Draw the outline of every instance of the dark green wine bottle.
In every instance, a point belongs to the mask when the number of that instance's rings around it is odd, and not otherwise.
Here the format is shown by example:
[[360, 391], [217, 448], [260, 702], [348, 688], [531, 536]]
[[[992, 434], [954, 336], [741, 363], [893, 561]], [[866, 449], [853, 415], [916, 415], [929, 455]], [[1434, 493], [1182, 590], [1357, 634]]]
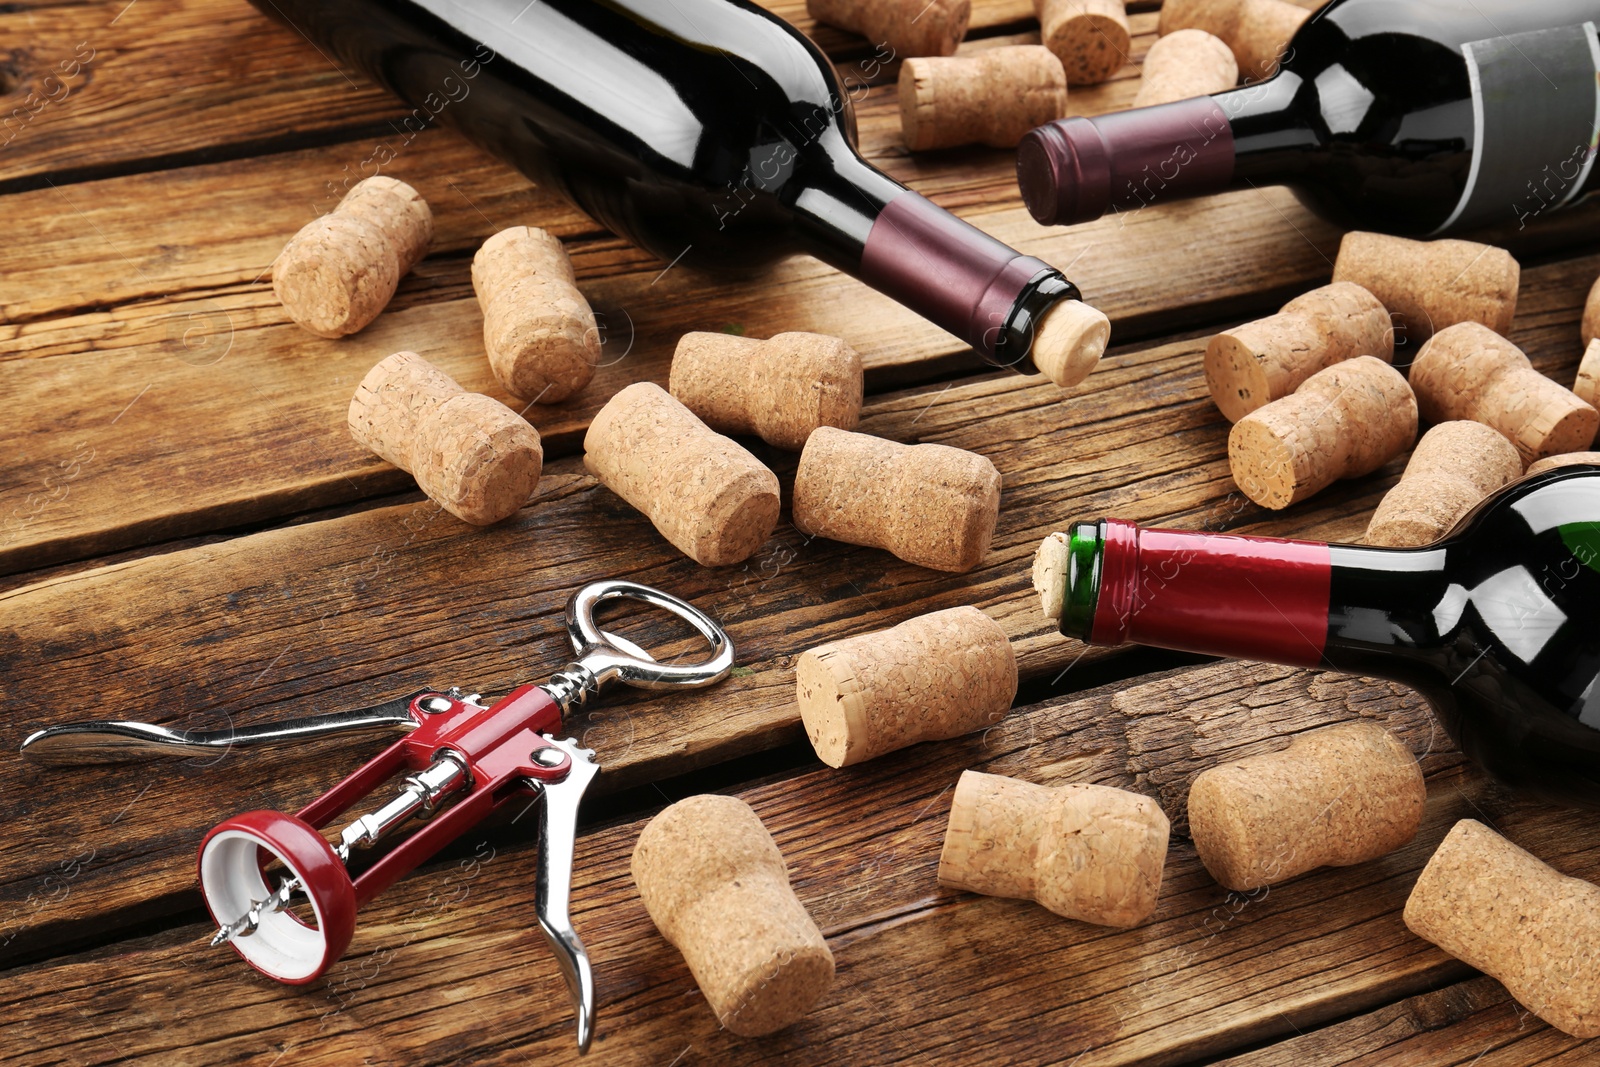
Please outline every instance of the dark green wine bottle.
[[1260, 660], [1391, 679], [1415, 688], [1431, 703], [1443, 726], [1468, 757], [1510, 786], [1562, 803], [1600, 808], [1600, 466], [1578, 465], [1522, 479], [1484, 501], [1441, 542], [1419, 549], [1396, 549], [1139, 528], [1118, 520], [1077, 523], [1042, 545], [1034, 569], [1047, 614], [1059, 618], [1061, 633], [1101, 646], [1130, 642], [1227, 657]]

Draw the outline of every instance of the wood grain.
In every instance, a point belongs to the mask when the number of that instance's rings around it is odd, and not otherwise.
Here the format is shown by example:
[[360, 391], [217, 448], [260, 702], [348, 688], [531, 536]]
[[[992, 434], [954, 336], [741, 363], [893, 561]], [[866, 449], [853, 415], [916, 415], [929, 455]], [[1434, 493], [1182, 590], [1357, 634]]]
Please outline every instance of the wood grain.
[[1295, 1067], [1309, 1063], [1338, 1067], [1372, 1067], [1388, 1063], [1445, 1064], [1467, 1067], [1521, 1067], [1528, 1064], [1573, 1067], [1594, 1063], [1597, 1052], [1594, 1041], [1578, 1040], [1552, 1028], [1514, 1001], [1499, 982], [1485, 976], [1410, 997], [1308, 1034], [1299, 1035], [1251, 1053], [1218, 1061], [1216, 1067]]
[[[0, 38], [9, 42], [0, 67], [0, 193], [215, 159], [252, 157], [291, 148], [388, 135], [409, 110], [357, 72], [343, 68], [298, 33], [241, 0], [105, 0], [101, 2], [11, 4], [0, 10]], [[806, 15], [804, 0], [778, 0], [766, 6], [795, 24], [848, 66], [875, 52], [862, 37], [820, 25]], [[1033, 20], [1030, 0], [975, 0], [970, 34], [977, 38]]]
[[[0, 595], [0, 686], [15, 708], [15, 738], [50, 722], [89, 717], [146, 718], [187, 726], [256, 721], [370, 703], [417, 685], [466, 684], [494, 693], [546, 675], [558, 665], [561, 606], [574, 587], [601, 577], [626, 576], [671, 590], [698, 603], [727, 625], [746, 673], [712, 692], [626, 703], [579, 726], [607, 755], [607, 788], [636, 785], [800, 739], [793, 699], [792, 659], [811, 645], [962, 603], [985, 607], [1012, 636], [1024, 678], [1071, 687], [1073, 669], [1102, 657], [1050, 632], [1029, 589], [1028, 569], [1037, 540], [1078, 516], [1111, 514], [1150, 524], [1352, 540], [1404, 463], [1400, 459], [1373, 477], [1343, 484], [1281, 515], [1265, 513], [1234, 492], [1226, 467], [1226, 426], [1204, 391], [1198, 340], [1119, 355], [1070, 403], [1049, 387], [1007, 375], [883, 396], [870, 403], [861, 428], [891, 439], [944, 443], [981, 452], [997, 465], [1005, 485], [993, 553], [979, 569], [965, 576], [940, 575], [896, 561], [884, 553], [802, 538], [785, 520], [768, 546], [742, 567], [705, 570], [672, 552], [644, 520], [566, 459], [552, 463], [537, 500], [509, 522], [486, 530], [468, 527], [422, 502], [385, 507], [52, 577]], [[0, 758], [0, 790], [31, 799], [0, 843], [0, 935], [19, 950], [55, 939], [92, 913], [103, 923], [134, 922], [173, 907], [191, 878], [191, 855], [197, 835], [229, 813], [263, 806], [293, 809], [326, 787], [366, 749], [350, 745], [315, 761], [234, 755], [220, 768], [91, 768], [39, 779], [9, 748]], [[1518, 341], [1543, 370], [1570, 375], [1576, 358], [1575, 325], [1594, 262], [1568, 261], [1529, 270]], [[77, 861], [80, 892], [58, 900], [61, 864]], [[69, 801], [87, 787], [123, 798], [88, 810]], [[786, 488], [794, 459], [767, 450]], [[105, 821], [138, 797], [124, 822]]]
[[[1600, 879], [1600, 840], [1588, 817], [1519, 801], [1463, 763], [1413, 694], [1389, 684], [1249, 664], [1204, 665], [1075, 692], [1151, 661], [1061, 639], [1040, 618], [1025, 573], [1036, 539], [1074, 518], [1105, 514], [1196, 529], [1354, 539], [1404, 461], [1275, 515], [1234, 493], [1224, 457], [1227, 427], [1206, 398], [1198, 362], [1205, 334], [1325, 280], [1339, 234], [1273, 189], [1140, 212], [1069, 231], [1034, 227], [1017, 200], [1010, 153], [975, 148], [910, 155], [900, 141], [892, 63], [878, 64], [870, 41], [810, 22], [802, 0], [769, 3], [816, 37], [860, 96], [861, 149], [877, 166], [1000, 237], [1062, 266], [1114, 319], [1120, 347], [1075, 395], [978, 370], [958, 342], [842, 275], [802, 259], [735, 282], [658, 263], [443, 129], [404, 143], [388, 171], [422, 186], [436, 212], [437, 242], [374, 330], [337, 344], [289, 327], [264, 278], [277, 249], [395, 144], [399, 104], [239, 0], [0, 4], [0, 177], [10, 240], [0, 244], [0, 388], [9, 399], [10, 462], [0, 464], [0, 687], [13, 721], [0, 750], [0, 960], [7, 1063], [486, 1064], [576, 1061], [566, 992], [532, 919], [532, 836], [524, 820], [489, 827], [370, 906], [348, 957], [312, 987], [290, 991], [205, 948], [192, 859], [203, 829], [247, 807], [296, 808], [373, 750], [373, 741], [332, 743], [293, 755], [232, 753], [210, 766], [174, 763], [42, 772], [19, 761], [14, 744], [35, 725], [97, 715], [216, 727], [367, 703], [417, 684], [470, 683], [494, 694], [561, 665], [560, 606], [574, 586], [601, 576], [629, 576], [689, 597], [728, 624], [741, 666], [727, 684], [701, 694], [623, 695], [572, 724], [605, 764], [579, 845], [574, 907], [600, 976], [599, 1063], [737, 1063], [1432, 1064], [1514, 1067], [1600, 1062], [1596, 1045], [1567, 1039], [1403, 927], [1399, 908], [1432, 848], [1458, 817], [1479, 818], [1566, 873]], [[936, 575], [871, 551], [802, 538], [787, 522], [747, 566], [706, 571], [681, 558], [571, 457], [594, 409], [626, 382], [664, 377], [679, 332], [820, 329], [848, 337], [869, 362], [867, 432], [982, 451], [1004, 473], [1004, 507], [991, 558], [969, 576]], [[504, 527], [477, 532], [440, 513], [343, 434], [343, 409], [357, 378], [394, 347], [417, 347], [471, 387], [491, 392], [466, 268], [485, 235], [527, 222], [563, 237], [617, 355], [578, 403], [532, 413], [553, 459], [537, 500]], [[839, 983], [802, 1024], [765, 1041], [719, 1031], [679, 957], [652, 929], [627, 874], [628, 853], [658, 789], [675, 795], [698, 769], [750, 800], [775, 834], [840, 963]], [[1417, 840], [1378, 863], [1306, 875], [1262, 894], [1229, 894], [1209, 879], [1183, 835], [1188, 783], [1215, 762], [1276, 748], [1297, 732], [1362, 716], [1390, 726], [1424, 759], [1430, 806]], [[933, 877], [952, 784], [968, 766], [1043, 782], [1096, 781], [1154, 795], [1175, 821], [1162, 905], [1151, 925], [1115, 932], [1059, 919], [1033, 905], [941, 891]], [[835, 773], [807, 761], [792, 701], [794, 656], [810, 645], [966, 602], [984, 607], [1014, 639], [1030, 703], [992, 730]], [[1526, 267], [1514, 338], [1558, 382], [1572, 379], [1581, 301], [1599, 268], [1600, 203], [1500, 235]], [[966, 52], [1037, 40], [1028, 0], [975, 0]], [[1133, 62], [1104, 86], [1072, 93], [1073, 114], [1126, 107], [1155, 27], [1154, 3], [1136, 0]], [[669, 653], [690, 648], [672, 628], [644, 619], [607, 625]], [[757, 446], [789, 488], [794, 459]], [[724, 762], [778, 748], [779, 761]]]
[[[0, 574], [265, 521], [406, 488], [408, 479], [353, 445], [342, 425], [349, 394], [366, 369], [394, 350], [411, 349], [442, 365], [465, 386], [505, 399], [481, 358], [481, 318], [470, 288], [470, 251], [504, 225], [536, 221], [568, 239], [580, 279], [606, 330], [605, 367], [584, 393], [565, 405], [529, 410], [552, 456], [573, 451], [592, 414], [619, 387], [642, 378], [664, 382], [676, 337], [692, 329], [733, 328], [759, 337], [797, 328], [842, 335], [866, 356], [872, 388], [882, 389], [977, 366], [956, 339], [859, 283], [810, 259], [790, 260], [743, 284], [657, 263], [442, 129], [401, 145], [387, 133], [322, 148], [47, 188], [10, 196], [16, 239], [0, 251], [0, 274], [20, 283], [0, 298], [0, 383], [11, 397], [19, 459], [0, 474]], [[864, 148], [874, 161], [1019, 249], [1062, 265], [1114, 320], [1118, 336], [1138, 337], [1261, 310], [1327, 276], [1338, 232], [1308, 215], [1284, 190], [1255, 190], [1128, 214], [1069, 231], [1037, 227], [1017, 202], [1009, 152], [973, 151], [909, 157], [900, 144], [889, 68], [875, 69], [860, 112]], [[267, 284], [271, 261], [288, 235], [331, 204], [383, 146], [396, 153], [390, 172], [415, 181], [440, 216], [434, 253], [404, 284], [390, 311], [353, 339], [326, 342], [290, 325]], [[1581, 240], [1600, 230], [1600, 204], [1530, 228], [1519, 249]], [[1073, 107], [1091, 113], [1127, 105], [1133, 91], [1133, 67], [1117, 81], [1073, 96]], [[151, 14], [185, 26], [197, 10], [156, 5]], [[1152, 12], [1135, 16], [1141, 55], [1156, 23]], [[121, 84], [139, 77], [108, 62], [103, 75]], [[82, 19], [87, 9], [51, 9], [48, 17]], [[66, 409], [57, 401], [66, 387], [75, 397]], [[1192, 236], [1175, 250], [1173, 230]]]
[[[785, 853], [797, 892], [827, 935], [840, 967], [836, 984], [807, 1019], [769, 1039], [741, 1039], [719, 1029], [678, 956], [652, 929], [625, 868], [643, 818], [601, 828], [579, 839], [574, 915], [597, 966], [600, 1020], [594, 1056], [607, 1063], [733, 1062], [847, 1064], [894, 1062], [1176, 1064], [1281, 1036], [1465, 977], [1470, 972], [1406, 930], [1399, 914], [1416, 872], [1456, 818], [1475, 816], [1571, 874], [1600, 877], [1600, 837], [1583, 815], [1518, 802], [1461, 765], [1459, 755], [1441, 746], [1418, 699], [1390, 685], [1287, 669], [1228, 664], [1192, 669], [1019, 710], [985, 734], [916, 748], [841, 772], [820, 770], [738, 792], [761, 816]], [[517, 832], [479, 843], [470, 857], [414, 875], [367, 908], [350, 953], [327, 977], [299, 991], [269, 984], [223, 952], [204, 951], [200, 924], [14, 971], [0, 999], [24, 1062], [92, 1062], [117, 1057], [154, 1062], [340, 1063], [358, 1033], [372, 1062], [575, 1062], [569, 1008], [548, 950], [530, 929], [532, 850]], [[1089, 781], [1153, 793], [1180, 823], [1187, 782], [1212, 763], [1280, 746], [1286, 734], [1363, 717], [1395, 730], [1421, 756], [1430, 781], [1427, 815], [1413, 843], [1371, 864], [1313, 872], [1260, 893], [1231, 895], [1209, 879], [1185, 840], [1175, 839], [1156, 916], [1143, 927], [1121, 932], [1063, 920], [1028, 902], [983, 898], [938, 888], [934, 876], [953, 780], [968, 767], [1050, 783]], [[1501, 1039], [1516, 1034], [1514, 1017], [1487, 1020]], [[1342, 1062], [1316, 1054], [1284, 1063]]]
[[[355, 337], [331, 343], [285, 323], [264, 282], [243, 286], [226, 280], [215, 291], [22, 324], [4, 345], [17, 357], [0, 363], [0, 379], [13, 401], [13, 434], [20, 456], [0, 479], [0, 570], [12, 571], [179, 536], [264, 520], [400, 488], [406, 480], [349, 441], [343, 413], [355, 384], [370, 366], [394, 350], [414, 350], [442, 366], [467, 388], [503, 397], [481, 356], [481, 317], [470, 291], [468, 259], [431, 259], [406, 283], [399, 306]], [[574, 247], [580, 283], [608, 327], [607, 363], [586, 390], [565, 406], [529, 409], [553, 455], [571, 451], [593, 413], [613, 391], [635, 379], [665, 382], [671, 349], [683, 331], [731, 326], [755, 337], [800, 328], [843, 336], [865, 355], [875, 388], [969, 364], [952, 337], [861, 284], [808, 259], [791, 260], [737, 289], [702, 274], [660, 268], [614, 239], [593, 239]], [[1114, 218], [1068, 233], [1038, 228], [1020, 208], [967, 212], [972, 220], [1030, 252], [1072, 267], [1122, 329], [1155, 330], [1280, 300], [1286, 279], [1301, 289], [1325, 278], [1337, 233], [1302, 216], [1280, 190], [1234, 194], [1142, 213], [1122, 225]], [[1579, 235], [1600, 221], [1600, 204], [1558, 220], [1564, 234]], [[275, 240], [260, 233], [245, 269], [259, 276]], [[1195, 234], [1197, 243], [1172, 249], [1172, 226]], [[56, 400], [69, 384], [76, 401], [64, 409]], [[250, 215], [252, 198], [240, 197], [232, 210]], [[98, 221], [90, 230], [119, 242]], [[479, 238], [497, 228], [480, 220]]]

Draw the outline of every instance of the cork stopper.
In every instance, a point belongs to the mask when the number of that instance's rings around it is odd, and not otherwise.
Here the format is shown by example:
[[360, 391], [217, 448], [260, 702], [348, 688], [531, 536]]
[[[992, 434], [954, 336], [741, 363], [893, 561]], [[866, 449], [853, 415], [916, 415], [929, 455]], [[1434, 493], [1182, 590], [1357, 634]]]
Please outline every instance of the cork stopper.
[[903, 61], [898, 80], [898, 97], [903, 136], [909, 149], [916, 151], [977, 143], [999, 148], [1014, 147], [1026, 131], [1063, 116], [1067, 99], [1066, 75], [1060, 62], [1048, 49], [1037, 45], [1002, 46], [968, 57], [917, 57]]
[[1454, 421], [1437, 424], [1421, 438], [1398, 484], [1385, 495], [1375, 512], [1364, 538], [1366, 544], [1391, 547], [1420, 547], [1441, 539], [1486, 496], [1522, 475], [1522, 460], [1514, 447], [1496, 430], [1475, 421]]
[[1136, 108], [1163, 104], [1224, 91], [1235, 86], [1239, 78], [1239, 67], [1233, 52], [1223, 40], [1201, 29], [1190, 28], [1178, 30], [1160, 38], [1151, 46], [1142, 65], [1140, 85], [1132, 106]]
[[779, 485], [775, 475], [742, 446], [710, 429], [686, 407], [653, 382], [639, 382], [620, 390], [594, 417], [584, 439], [586, 468], [606, 487], [647, 516], [668, 542], [704, 566], [720, 566], [744, 561], [766, 542], [776, 525], [779, 509]]
[[888, 629], [831, 642], [803, 652], [796, 665], [797, 703], [809, 738], [821, 761], [835, 768], [862, 762], [921, 741], [952, 738], [993, 725], [1008, 713], [1019, 685], [1016, 661], [1009, 639], [1000, 625], [975, 607], [960, 607], [919, 616]]
[[1514, 998], [1548, 1024], [1574, 1037], [1585, 1039], [1600, 1036], [1600, 983], [1596, 982], [1596, 960], [1600, 958], [1600, 886], [1561, 874], [1476, 820], [1466, 819], [1457, 822], [1421, 873], [1404, 909], [1404, 921], [1411, 931], [1464, 962], [1500, 981]]
[[1055, 532], [1043, 539], [1036, 550], [1031, 572], [1032, 585], [1040, 600], [1041, 611], [1048, 620], [1059, 621], [1063, 612], [1065, 596], [1068, 585], [1068, 571], [1070, 563], [1070, 541], [1065, 533]]
[[1417, 437], [1418, 402], [1403, 377], [1386, 363], [1372, 356], [1361, 356], [1334, 365], [1311, 376], [1294, 392], [1246, 415], [1233, 425], [1228, 444], [1230, 469], [1237, 485], [1251, 500], [1264, 507], [1281, 510], [1320, 491], [1337, 480], [1362, 476], [1375, 470], [1408, 448]]
[[1333, 280], [1352, 282], [1365, 287], [1390, 311], [1405, 343], [1421, 344], [1438, 331], [1461, 322], [1477, 322], [1498, 333], [1507, 333], [1514, 315], [1519, 288], [1520, 266], [1504, 249], [1468, 241], [1444, 240], [1426, 242], [1360, 231], [1345, 234], [1335, 263]]
[[1159, 805], [1148, 797], [1105, 786], [1075, 783], [1053, 788], [969, 770], [958, 780], [939, 864], [939, 885], [994, 896], [1034, 900], [1062, 917], [1121, 928], [1137, 926], [1153, 913], [1159, 893], [1169, 836], [1169, 822]]
[[493, 398], [464, 391], [453, 379], [413, 352], [392, 353], [371, 369], [358, 386], [348, 408], [348, 423], [353, 439], [389, 462], [412, 474], [421, 490], [434, 502], [465, 522], [484, 526], [511, 516], [527, 502], [537, 486], [542, 470], [542, 449], [538, 432], [517, 414]]
[[1579, 465], [1600, 465], [1600, 452], [1584, 451], [1548, 457], [1534, 463], [1527, 468], [1524, 476], [1532, 476], [1566, 466]]
[[1036, 368], [1060, 388], [1071, 388], [1083, 381], [1095, 368], [1108, 347], [1110, 335], [1110, 320], [1096, 308], [1077, 300], [1062, 300], [1050, 307], [1037, 326], [1030, 354]]
[[1599, 408], [1596, 397], [1600, 397], [1600, 339], [1587, 341], [1587, 346], [1580, 364], [1572, 392], [1587, 404]]
[[792, 506], [794, 524], [802, 533], [890, 551], [905, 561], [938, 570], [964, 572], [976, 566], [988, 552], [999, 509], [1001, 478], [987, 458], [964, 450], [937, 444], [905, 445], [864, 434], [823, 427], [813, 432], [801, 455], [794, 486]]
[[1503, 434], [1517, 449], [1525, 464], [1550, 455], [1584, 450], [1591, 445], [1600, 426], [1600, 411], [1533, 369], [1525, 353], [1487, 327], [1467, 321], [1441, 330], [1420, 349], [1409, 374], [1423, 418], [1433, 423], [1451, 419], [1469, 419], [1485, 423]]
[[1311, 13], [1310, 9], [1282, 0], [1163, 0], [1158, 31], [1163, 38], [1183, 29], [1199, 29], [1218, 37], [1228, 45], [1236, 58], [1239, 70], [1250, 81], [1262, 80], [1276, 72], [1279, 60], [1287, 54], [1291, 39]]
[[1224, 764], [1204, 771], [1192, 783], [1187, 805], [1190, 833], [1203, 864], [1221, 885], [1240, 892], [1280, 882], [1322, 866], [1347, 866], [1375, 859], [1411, 841], [1418, 829], [1427, 797], [1421, 768], [1407, 747], [1389, 732], [1371, 722], [1351, 722], [1322, 728], [1299, 736], [1284, 750]]
[[1291, 394], [1312, 375], [1339, 362], [1359, 356], [1370, 356], [1392, 363], [1394, 334], [1387, 309], [1369, 292], [1354, 283], [1338, 282], [1306, 293], [1285, 305], [1278, 314], [1245, 324], [1215, 336], [1208, 345], [1204, 363], [1207, 385], [1219, 409], [1233, 423], [1268, 403]]
[[1106, 81], [1130, 60], [1131, 42], [1126, 12], [1122, 0], [1034, 0], [1040, 23], [1042, 43], [1061, 61], [1069, 85], [1095, 85]]
[[819, 21], [858, 33], [875, 46], [886, 46], [899, 58], [952, 55], [965, 35], [970, 17], [970, 0], [819, 0], [806, 0], [808, 14]]
[[503, 230], [490, 237], [474, 255], [472, 281], [484, 318], [484, 340], [492, 371], [506, 391], [524, 401], [545, 404], [563, 402], [590, 382], [600, 355], [600, 335], [593, 312], [577, 288], [574, 270], [559, 240], [542, 229], [520, 226]]
[[359, 331], [379, 314], [393, 296], [400, 279], [421, 260], [432, 238], [432, 214], [425, 200], [410, 185], [389, 177], [376, 175], [355, 185], [332, 211], [304, 226], [287, 244], [273, 265], [272, 281], [275, 294], [294, 322], [320, 337], [337, 338]]
[[777, 447], [799, 452], [814, 429], [824, 425], [852, 430], [857, 423], [863, 399], [863, 370], [860, 355], [843, 340], [822, 334], [791, 332], [760, 340], [720, 333], [690, 332], [680, 339], [670, 368], [669, 392], [712, 428], [725, 433], [752, 434]]
[[781, 1030], [801, 1018], [831, 986], [835, 971], [834, 959], [813, 919], [793, 892], [783, 856], [754, 811], [740, 799], [718, 795], [697, 795], [679, 801], [658, 814], [642, 831], [632, 853], [631, 872], [647, 911], [660, 933], [681, 952], [707, 1003], [725, 1028], [742, 1036], [758, 1036]]

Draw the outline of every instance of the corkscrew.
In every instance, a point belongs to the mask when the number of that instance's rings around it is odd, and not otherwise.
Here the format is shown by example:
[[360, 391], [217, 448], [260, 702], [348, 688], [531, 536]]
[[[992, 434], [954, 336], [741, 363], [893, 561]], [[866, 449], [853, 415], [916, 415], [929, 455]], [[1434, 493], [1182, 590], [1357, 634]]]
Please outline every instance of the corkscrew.
[[[587, 1051], [593, 1031], [595, 991], [590, 961], [568, 914], [578, 803], [599, 769], [592, 752], [556, 735], [565, 716], [615, 681], [645, 690], [708, 686], [727, 677], [733, 662], [732, 643], [714, 620], [686, 602], [647, 586], [615, 579], [584, 586], [566, 604], [566, 627], [576, 658], [542, 685], [524, 684], [488, 706], [458, 689], [424, 689], [371, 707], [316, 715], [235, 730], [183, 731], [141, 722], [104, 721], [63, 724], [37, 731], [23, 742], [23, 755], [46, 764], [110, 762], [156, 756], [216, 754], [234, 747], [289, 743], [361, 731], [401, 730], [404, 736], [294, 815], [261, 809], [226, 819], [205, 835], [197, 861], [203, 899], [218, 927], [210, 945], [230, 944], [255, 969], [289, 985], [311, 982], [342, 956], [352, 939], [357, 910], [500, 806], [531, 794], [541, 806], [534, 907], [541, 930], [554, 951], [574, 1001], [580, 1051]], [[622, 597], [667, 610], [691, 626], [711, 646], [709, 658], [694, 664], [661, 663], [635, 644], [599, 628], [593, 615], [600, 604]], [[346, 824], [332, 844], [321, 830], [402, 769], [409, 772], [390, 800]], [[422, 825], [353, 879], [346, 865], [354, 851], [370, 847], [414, 818]]]

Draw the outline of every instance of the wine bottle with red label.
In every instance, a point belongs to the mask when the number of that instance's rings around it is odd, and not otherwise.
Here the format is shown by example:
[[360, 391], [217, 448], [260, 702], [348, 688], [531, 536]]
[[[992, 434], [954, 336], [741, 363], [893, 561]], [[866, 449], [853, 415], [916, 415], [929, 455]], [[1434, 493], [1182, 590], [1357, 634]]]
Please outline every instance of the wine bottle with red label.
[[[667, 262], [732, 271], [802, 252], [849, 272], [961, 338], [988, 362], [1074, 385], [1097, 362], [1110, 330], [1104, 316], [1080, 302], [1078, 290], [1051, 264], [1018, 252], [904, 187], [865, 162], [855, 148], [852, 95], [875, 90], [862, 78], [847, 91], [829, 59], [803, 35], [774, 14], [743, 0], [258, 0], [262, 11], [287, 23], [326, 53], [365, 71], [415, 108], [396, 130], [403, 142], [435, 121], [451, 124], [546, 187], [562, 193], [593, 218]], [[895, 57], [886, 44], [867, 62], [876, 69]]]
[[1535, 217], [1573, 203], [1596, 187], [1595, 136], [1599, 126], [1600, 0], [1335, 0], [1302, 24], [1271, 79], [1209, 96], [1088, 118], [1062, 119], [1029, 132], [1019, 146], [1016, 171], [1024, 200], [1037, 221], [1069, 225], [1162, 202], [1226, 190], [1278, 184], [1290, 186], [1315, 210], [1341, 224], [1411, 236], [1430, 236], [1493, 225], [1519, 228]]
[[1600, 466], [1576, 465], [1525, 478], [1498, 492], [1467, 516], [1445, 540], [1419, 549], [1397, 549], [1151, 529], [1116, 520], [1077, 523], [1045, 540], [1036, 557], [1034, 575], [1044, 608], [1063, 634], [1101, 646], [1133, 642], [1179, 650], [1389, 678], [1413, 687], [1431, 703], [1445, 729], [1468, 756], [1506, 783], [1560, 802], [1600, 808]]

